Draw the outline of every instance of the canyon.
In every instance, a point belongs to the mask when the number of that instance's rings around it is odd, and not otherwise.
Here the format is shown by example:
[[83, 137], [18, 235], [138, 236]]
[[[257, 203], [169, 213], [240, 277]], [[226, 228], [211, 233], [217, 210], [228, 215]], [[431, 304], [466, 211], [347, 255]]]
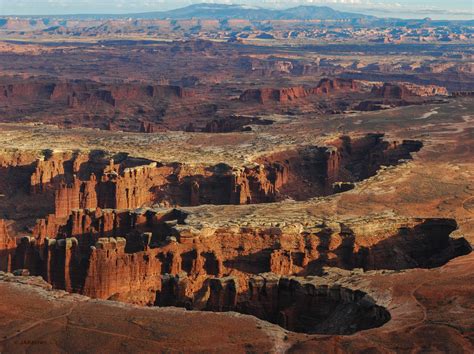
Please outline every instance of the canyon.
[[0, 352], [232, 352], [307, 353], [469, 352], [473, 351], [474, 177], [472, 26], [468, 21], [394, 20], [329, 11], [321, 19], [312, 6], [284, 12], [209, 4], [161, 14], [40, 16], [0, 17], [0, 294]]
[[[259, 157], [247, 165], [234, 167], [224, 163], [208, 166], [190, 166], [177, 162], [167, 163], [132, 157], [125, 153], [109, 155], [104, 151], [95, 150], [87, 154], [79, 153], [56, 153], [44, 150], [39, 158], [14, 154], [9, 157], [5, 156], [3, 162], [5, 176], [16, 175], [14, 181], [4, 180], [3, 192], [15, 197], [23, 189], [23, 199], [30, 204], [42, 203], [44, 210], [51, 210], [55, 218], [68, 217], [74, 209], [134, 209], [153, 205], [174, 206], [195, 206], [205, 204], [249, 204], [273, 202], [286, 199], [304, 200], [312, 197], [333, 194], [342, 184], [347, 188], [350, 184], [373, 176], [382, 165], [395, 165], [402, 160], [411, 159], [411, 153], [421, 150], [423, 143], [415, 140], [385, 142], [383, 134], [369, 134], [352, 140], [349, 136], [342, 136], [331, 142], [329, 147], [305, 146]], [[15, 189], [16, 184], [23, 187]]]
[[[291, 147], [284, 145], [275, 150], [274, 140], [267, 151], [254, 153], [247, 162], [201, 163], [177, 162], [174, 148], [168, 153], [163, 142], [159, 160], [134, 156], [127, 152], [112, 152], [92, 145], [90, 151], [56, 149], [3, 151], [1, 193], [7, 197], [1, 204], [4, 217], [1, 223], [1, 269], [8, 282], [42, 278], [41, 288], [61, 290], [89, 298], [116, 301], [160, 310], [182, 308], [191, 313], [239, 314], [251, 316], [293, 334], [341, 336], [386, 328], [399, 315], [383, 291], [367, 287], [364, 279], [393, 277], [423, 270], [436, 271], [470, 255], [472, 250], [468, 219], [444, 217], [414, 217], [411, 212], [404, 216], [405, 200], [395, 214], [381, 214], [377, 206], [393, 202], [385, 197], [391, 183], [427, 197], [420, 185], [396, 181], [407, 169], [439, 159], [431, 150], [432, 140], [394, 139], [380, 133], [355, 135], [329, 135], [318, 141], [311, 135]], [[338, 216], [328, 211], [359, 202], [360, 216], [350, 216], [338, 210]], [[41, 134], [54, 134], [56, 128], [32, 126], [18, 130], [22, 134], [31, 129], [41, 139]], [[213, 139], [216, 133], [185, 133], [196, 135], [200, 144], [203, 138]], [[64, 145], [74, 141], [59, 129]], [[425, 124], [424, 120], [407, 120], [407, 126]], [[250, 153], [243, 144], [233, 154]], [[455, 148], [444, 151], [454, 157], [460, 151]], [[367, 216], [366, 208], [371, 206], [376, 214]], [[261, 127], [272, 129], [281, 122]], [[5, 137], [16, 133], [13, 127]], [[96, 132], [87, 139], [98, 139]], [[170, 134], [153, 132], [142, 135]], [[421, 109], [416, 105], [405, 109]]]
[[[383, 104], [402, 105], [416, 104], [448, 95], [446, 88], [433, 85], [425, 85], [386, 83], [381, 87], [367, 82], [337, 78], [333, 79], [322, 78], [315, 87], [298, 86], [278, 89], [269, 88], [247, 89], [242, 92], [237, 101], [240, 105], [233, 101], [233, 96], [225, 96], [225, 92], [214, 98], [214, 93], [201, 88], [166, 85], [152, 85], [141, 82], [123, 82], [112, 84], [94, 81], [68, 80], [57, 81], [41, 79], [33, 79], [23, 80], [4, 78], [0, 82], [0, 105], [1, 121], [14, 122], [18, 121], [31, 122], [38, 120], [66, 127], [92, 127], [106, 130], [131, 131], [149, 133], [170, 130], [217, 132], [248, 130], [253, 125], [270, 124], [274, 121], [259, 118], [259, 114], [282, 111], [298, 107], [310, 107], [331, 96], [337, 97], [338, 101], [336, 106], [321, 107], [320, 111], [328, 113], [337, 113], [349, 108], [367, 110], [367, 100], [383, 98]], [[245, 103], [245, 117], [228, 114], [231, 105], [240, 110]], [[41, 112], [31, 107], [42, 106]], [[252, 107], [253, 102], [262, 105]]]

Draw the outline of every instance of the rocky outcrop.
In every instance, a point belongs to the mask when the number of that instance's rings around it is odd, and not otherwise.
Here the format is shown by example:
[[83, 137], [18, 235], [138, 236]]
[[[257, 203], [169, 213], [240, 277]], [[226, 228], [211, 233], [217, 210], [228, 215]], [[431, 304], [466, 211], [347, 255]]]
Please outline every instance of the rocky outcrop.
[[90, 180], [83, 182], [76, 178], [75, 177], [71, 184], [61, 183], [55, 193], [55, 217], [65, 217], [69, 215], [73, 209], [86, 208], [94, 208], [98, 206], [96, 188], [97, 184], [95, 175], [91, 175]]
[[52, 184], [55, 178], [59, 176], [64, 176], [65, 173], [64, 168], [63, 161], [54, 159], [45, 160], [43, 159], [37, 160], [37, 161], [35, 170], [30, 179], [31, 192], [34, 193], [44, 192], [48, 185]]
[[114, 167], [113, 161], [111, 161], [111, 167], [104, 169], [99, 181], [94, 173], [90, 175], [89, 180], [83, 181], [74, 176], [71, 183], [64, 183], [60, 184], [56, 191], [55, 198], [55, 216], [62, 217], [68, 216], [73, 209], [102, 208], [122, 209], [135, 208], [150, 204], [154, 200], [151, 189], [166, 184], [166, 179], [171, 173], [172, 169], [168, 168], [157, 168], [156, 163], [129, 168], [124, 168], [120, 175], [117, 171], [118, 167]]
[[386, 99], [396, 99], [407, 100], [411, 98], [418, 97], [445, 96], [449, 95], [447, 89], [444, 87], [433, 85], [419, 85], [411, 83], [386, 83], [380, 87], [374, 86], [371, 93], [377, 97], [380, 97]]
[[323, 278], [314, 277], [310, 278], [280, 278], [274, 274], [269, 273], [250, 278], [247, 292], [239, 293], [238, 284], [234, 279], [230, 278], [213, 279], [210, 284], [210, 295], [206, 309], [214, 312], [233, 311], [254, 315], [259, 318], [279, 325], [284, 328], [292, 331], [313, 334], [350, 334], [362, 330], [381, 326], [392, 318], [390, 314], [384, 307], [377, 305], [374, 299], [362, 291], [342, 286], [336, 283], [332, 283]]
[[142, 100], [145, 98], [182, 98], [192, 96], [192, 91], [188, 91], [178, 86], [174, 86], [146, 85], [138, 83], [123, 83], [119, 85], [110, 84], [108, 85], [90, 81], [74, 81], [72, 82], [28, 82], [5, 84], [0, 87], [0, 100], [7, 101], [19, 101], [30, 100], [35, 101], [40, 99], [66, 103], [71, 108], [80, 105], [90, 105], [94, 106], [101, 103], [114, 106], [118, 106], [125, 102], [132, 100]]
[[301, 87], [289, 87], [291, 88], [271, 89], [273, 88], [249, 89], [242, 93], [239, 99], [242, 102], [257, 102], [261, 104], [265, 104], [273, 101], [274, 102], [284, 103], [308, 96], [309, 92], [305, 88]]
[[278, 88], [280, 89], [270, 88], [250, 89], [245, 91], [240, 95], [239, 100], [242, 102], [257, 102], [261, 104], [266, 104], [271, 102], [286, 103], [310, 96], [311, 95], [328, 95], [359, 91], [360, 87], [357, 82], [351, 79], [322, 79], [315, 88], [307, 88], [300, 86], [285, 88]]
[[[280, 152], [257, 159], [255, 164], [237, 168], [222, 164], [207, 168], [200, 166], [195, 167], [178, 164], [163, 165], [146, 160], [127, 158], [117, 161], [79, 155], [68, 159], [54, 155], [46, 160], [39, 160], [30, 179], [31, 191], [40, 197], [54, 193], [54, 214], [56, 218], [67, 218], [74, 209], [133, 209], [160, 203], [166, 205], [237, 204], [250, 204], [271, 202], [289, 197], [300, 200], [315, 196], [326, 195], [342, 191], [334, 188], [334, 183], [352, 183], [373, 176], [382, 165], [395, 165], [401, 160], [411, 158], [411, 153], [419, 150], [423, 144], [417, 141], [387, 142], [383, 140], [383, 134], [370, 134], [364, 137], [353, 139], [344, 136], [332, 143], [330, 148], [313, 146]], [[44, 229], [47, 221], [42, 221], [39, 227]]]
[[328, 95], [341, 93], [348, 92], [355, 92], [361, 89], [360, 85], [354, 80], [350, 79], [344, 79], [340, 78], [332, 79], [326, 79], [321, 80], [316, 87], [312, 89], [312, 93], [319, 95]]
[[14, 239], [9, 236], [7, 225], [3, 219], [0, 219], [0, 250], [4, 250], [8, 249], [13, 248], [15, 244]]
[[443, 96], [448, 96], [448, 92], [446, 88], [446, 87], [439, 86], [435, 85], [419, 85], [411, 83], [404, 83], [404, 84], [408, 89], [412, 95], [418, 96], [420, 97]]
[[386, 83], [381, 87], [374, 87], [372, 92], [376, 97], [380, 97], [386, 99], [406, 99], [411, 97], [411, 92], [403, 85], [399, 85], [390, 83]]
[[[21, 120], [38, 121], [58, 124], [64, 126], [85, 126], [111, 130], [121, 130], [140, 131], [140, 122], [145, 121], [159, 125], [161, 129], [167, 128], [163, 123], [163, 117], [168, 114], [176, 118], [192, 113], [197, 114], [209, 113], [213, 108], [212, 104], [199, 104], [191, 99], [194, 95], [194, 90], [172, 85], [149, 85], [145, 83], [137, 82], [130, 83], [126, 82], [109, 84], [93, 81], [50, 81], [39, 79], [30, 79], [19, 82], [13, 80], [5, 84], [0, 83], [0, 99], [3, 121], [16, 121]], [[41, 110], [31, 108], [40, 106]]]
[[[455, 257], [469, 253], [472, 249], [466, 240], [449, 238], [458, 225], [451, 219], [391, 219], [355, 220], [348, 222], [321, 223], [315, 227], [304, 227], [300, 225], [286, 225], [282, 227], [247, 226], [237, 227], [229, 225], [215, 226], [194, 225], [193, 219], [187, 220], [187, 212], [176, 210], [115, 211], [114, 210], [74, 210], [69, 220], [56, 228], [58, 232], [56, 238], [23, 237], [16, 250], [13, 269], [27, 269], [32, 275], [41, 275], [55, 286], [99, 298], [110, 298], [142, 304], [174, 305], [200, 309], [208, 303], [214, 308], [229, 309], [226, 298], [248, 291], [248, 277], [269, 271], [279, 275], [319, 275], [326, 265], [347, 269], [360, 268], [367, 270], [383, 269], [430, 268], [440, 266]], [[208, 302], [210, 292], [213, 288], [221, 290]], [[228, 281], [215, 283], [213, 278], [230, 277]]]
[[97, 298], [108, 298], [118, 293], [125, 295], [132, 294], [137, 297], [144, 291], [148, 291], [150, 286], [156, 285], [160, 282], [158, 278], [161, 273], [161, 262], [155, 257], [140, 252], [132, 254], [125, 253], [126, 239], [120, 238], [100, 238], [94, 246], [92, 246], [86, 278], [84, 284], [83, 292]]
[[3, 219], [0, 219], [0, 271], [11, 271], [11, 266], [13, 253], [16, 247], [15, 239], [10, 236], [8, 230], [7, 225]]

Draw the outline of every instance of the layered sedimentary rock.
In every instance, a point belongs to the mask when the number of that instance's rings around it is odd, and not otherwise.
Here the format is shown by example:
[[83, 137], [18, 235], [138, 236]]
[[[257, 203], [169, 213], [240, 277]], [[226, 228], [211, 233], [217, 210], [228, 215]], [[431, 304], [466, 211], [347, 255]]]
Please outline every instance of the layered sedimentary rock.
[[73, 179], [72, 183], [62, 183], [58, 188], [55, 195], [55, 212], [56, 216], [61, 217], [68, 216], [73, 209], [86, 208], [96, 208], [96, 207], [117, 209], [136, 208], [150, 203], [153, 199], [150, 189], [155, 186], [159, 186], [163, 181], [166, 176], [162, 175], [160, 169], [155, 169], [156, 164], [124, 169], [121, 175], [113, 170], [109, 172], [105, 171], [99, 182], [95, 175], [91, 174], [88, 181], [82, 181], [76, 178]]
[[135, 83], [129, 83], [118, 85], [107, 85], [91, 81], [74, 81], [72, 82], [39, 82], [13, 83], [0, 86], [0, 100], [7, 102], [22, 102], [28, 100], [34, 101], [42, 99], [62, 103], [71, 108], [79, 106], [105, 104], [114, 106], [118, 106], [130, 100], [142, 100], [146, 98], [180, 98], [192, 96], [192, 91], [189, 92], [178, 86], [158, 86], [146, 85]]
[[[381, 165], [395, 165], [401, 160], [411, 158], [411, 153], [418, 151], [422, 145], [420, 141], [385, 142], [382, 134], [370, 134], [356, 139], [344, 136], [330, 143], [332, 147], [307, 146], [268, 155], [256, 159], [255, 163], [233, 168], [225, 163], [209, 167], [184, 165], [179, 163], [163, 164], [144, 159], [136, 159], [126, 156], [117, 156], [115, 161], [99, 152], [92, 154], [72, 154], [51, 152], [47, 155], [16, 171], [22, 175], [15, 183], [29, 185], [29, 199], [34, 203], [48, 204], [56, 218], [67, 218], [73, 209], [131, 209], [158, 204], [182, 206], [208, 204], [251, 204], [271, 202], [287, 198], [302, 200], [315, 196], [326, 195], [344, 190], [336, 187], [345, 183], [353, 183], [374, 175]], [[54, 217], [40, 222], [39, 229], [52, 228]]]
[[276, 102], [283, 103], [308, 96], [309, 93], [308, 90], [303, 87], [293, 87], [287, 88], [275, 89], [271, 88], [251, 89], [247, 90], [240, 96], [239, 100], [243, 102], [250, 102], [255, 101], [262, 104], [265, 104], [272, 101]]
[[[192, 112], [197, 115], [205, 112], [209, 113], [214, 109], [212, 104], [201, 103], [192, 99], [195, 91], [180, 86], [166, 85], [152, 85], [140, 82], [109, 84], [93, 81], [52, 81], [31, 79], [20, 82], [14, 80], [10, 83], [0, 85], [0, 101], [3, 121], [31, 120], [35, 117], [36, 121], [49, 122], [66, 126], [87, 126], [110, 130], [124, 130], [140, 131], [140, 122], [144, 121], [161, 125], [161, 129], [167, 126], [162, 124], [164, 116], [169, 115], [179, 119], [183, 115]], [[42, 110], [34, 110], [30, 107], [41, 105]]]
[[[232, 352], [249, 350], [249, 342], [256, 352], [273, 352], [283, 348], [291, 352], [340, 352], [372, 350], [382, 352], [408, 351], [422, 347], [427, 351], [462, 352], [473, 348], [465, 336], [471, 325], [470, 307], [474, 286], [473, 255], [454, 260], [443, 267], [429, 270], [421, 269], [402, 272], [337, 273], [334, 277], [329, 273], [321, 278], [305, 279], [264, 274], [251, 278], [252, 289], [245, 294], [250, 300], [245, 305], [254, 303], [252, 315], [262, 316], [258, 309], [271, 309], [263, 315], [271, 315], [279, 308], [275, 293], [285, 295], [281, 300], [299, 300], [294, 308], [285, 308], [280, 319], [293, 319], [293, 328], [312, 329], [325, 335], [313, 335], [294, 333], [251, 316], [237, 315], [233, 312], [221, 313], [186, 311], [174, 308], [140, 307], [93, 299], [52, 289], [50, 285], [36, 277], [0, 273], [0, 290], [3, 300], [0, 306], [1, 316], [11, 321], [4, 331], [4, 336], [0, 348], [6, 352], [16, 351], [20, 342], [37, 339], [43, 349], [52, 352], [59, 347], [79, 351], [89, 351], [91, 340], [98, 341], [105, 350], [115, 351], [124, 346], [141, 349], [145, 340], [153, 341], [154, 348], [159, 351], [214, 351], [218, 342], [221, 350]], [[33, 338], [32, 331], [21, 332], [35, 322], [53, 317], [65, 319], [54, 323], [57, 334], [55, 342], [43, 339], [51, 332], [49, 326], [38, 326]], [[331, 317], [331, 321], [321, 321], [327, 313], [340, 314], [328, 301], [334, 297], [344, 315]], [[389, 312], [391, 318], [383, 327], [375, 328], [385, 317], [376, 317], [378, 306]], [[88, 332], [89, 341], [85, 341], [82, 331], [71, 331], [71, 325], [77, 323]], [[350, 336], [326, 335], [330, 333], [350, 333], [361, 328], [373, 328]], [[284, 289], [278, 290], [280, 279], [290, 281], [289, 292]], [[195, 335], [183, 338], [182, 333], [192, 333]], [[156, 340], [155, 333], [160, 333], [160, 339]], [[183, 282], [179, 277], [174, 284]], [[238, 303], [244, 305], [243, 296]], [[148, 331], [142, 330], [144, 322]], [[347, 304], [362, 305], [348, 307]]]
[[35, 193], [43, 191], [52, 183], [56, 177], [65, 175], [63, 161], [54, 159], [42, 160], [38, 160], [34, 172], [31, 176], [30, 180], [31, 192]]
[[272, 102], [286, 103], [312, 95], [328, 95], [349, 92], [356, 92], [360, 90], [360, 87], [355, 80], [348, 79], [322, 79], [315, 88], [307, 88], [300, 86], [276, 89], [270, 88], [250, 89], [243, 92], [239, 99], [243, 102], [257, 102], [261, 104]]
[[12, 244], [14, 247], [15, 243], [14, 240], [10, 237], [8, 231], [7, 226], [4, 219], [0, 219], [0, 250], [4, 250], [7, 249], [12, 248]]
[[381, 97], [385, 99], [399, 99], [406, 100], [415, 97], [445, 96], [447, 96], [449, 91], [444, 87], [433, 85], [418, 85], [411, 83], [386, 83], [380, 87], [374, 86], [372, 93], [377, 97]]
[[135, 212], [125, 211], [84, 211], [78, 210], [60, 227], [55, 240], [24, 237], [15, 252], [14, 269], [27, 269], [33, 274], [42, 275], [58, 288], [64, 288], [100, 298], [113, 298], [141, 304], [169, 304], [170, 298], [176, 298], [174, 305], [197, 307], [206, 303], [212, 284], [209, 279], [232, 276], [239, 285], [238, 293], [247, 291], [249, 275], [270, 272], [282, 275], [318, 275], [326, 265], [344, 268], [384, 269], [429, 268], [441, 265], [454, 257], [468, 253], [472, 250], [465, 239], [451, 239], [449, 235], [458, 227], [453, 219], [378, 219], [370, 221], [335, 222], [312, 227], [291, 224], [284, 227], [250, 227], [220, 226], [196, 228], [187, 221], [187, 212], [176, 210], [151, 210]]
[[0, 271], [7, 271], [11, 270], [11, 265], [13, 252], [16, 246], [15, 240], [9, 234], [7, 226], [4, 219], [0, 219]]
[[249, 314], [279, 325], [284, 328], [295, 332], [331, 334], [350, 334], [362, 330], [381, 326], [390, 319], [390, 314], [384, 307], [377, 305], [374, 299], [364, 292], [357, 289], [353, 289], [330, 282], [323, 278], [314, 277], [310, 278], [294, 278], [280, 277], [271, 273], [266, 273], [249, 279], [248, 291], [239, 294], [238, 283], [232, 278], [216, 278], [211, 281], [209, 299], [205, 309], [216, 312], [233, 311]]
[[445, 87], [434, 85], [419, 85], [411, 83], [403, 83], [403, 84], [409, 91], [412, 95], [423, 97], [438, 96], [448, 96], [448, 91]]
[[314, 89], [312, 89], [312, 93], [317, 94], [324, 94], [328, 95], [346, 92], [355, 92], [360, 90], [361, 86], [355, 80], [349, 79], [343, 79], [339, 78], [335, 79], [329, 79], [325, 78], [327, 79], [322, 79]]

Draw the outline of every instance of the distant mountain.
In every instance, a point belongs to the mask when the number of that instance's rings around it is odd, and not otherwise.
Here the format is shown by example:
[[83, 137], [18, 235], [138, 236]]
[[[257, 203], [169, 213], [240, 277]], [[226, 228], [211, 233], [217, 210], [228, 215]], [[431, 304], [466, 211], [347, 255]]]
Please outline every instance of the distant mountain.
[[129, 17], [136, 18], [159, 19], [176, 19], [176, 20], [193, 18], [200, 19], [215, 19], [219, 20], [232, 19], [261, 20], [306, 20], [315, 19], [328, 20], [351, 19], [375, 19], [375, 17], [361, 14], [345, 12], [341, 12], [325, 6], [300, 6], [284, 10], [267, 9], [258, 7], [239, 5], [213, 4], [202, 3], [204, 4], [197, 4], [173, 10], [160, 12], [150, 12], [126, 15]]

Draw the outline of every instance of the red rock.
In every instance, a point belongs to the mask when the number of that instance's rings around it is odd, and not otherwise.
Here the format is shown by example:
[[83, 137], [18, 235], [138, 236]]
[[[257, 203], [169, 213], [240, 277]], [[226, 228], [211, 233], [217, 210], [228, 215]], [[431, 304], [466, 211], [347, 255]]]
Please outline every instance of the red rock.
[[322, 79], [314, 89], [312, 89], [312, 93], [319, 95], [323, 94], [327, 95], [340, 93], [343, 92], [352, 92], [360, 90], [360, 88], [356, 81], [349, 79], [342, 79], [338, 78], [334, 79], [329, 79], [325, 78], [327, 79]]
[[415, 97], [426, 97], [435, 96], [439, 95], [444, 96], [448, 95], [447, 88], [434, 85], [418, 85], [410, 83], [386, 83], [381, 87], [374, 86], [372, 92], [376, 97], [380, 97], [386, 99], [397, 99], [406, 100]]
[[326, 95], [350, 92], [355, 92], [360, 90], [360, 88], [356, 81], [349, 79], [322, 79], [315, 88], [307, 89], [301, 86], [276, 89], [272, 88], [250, 89], [243, 92], [240, 97], [239, 100], [243, 102], [257, 102], [261, 104], [265, 104], [272, 101], [282, 103], [286, 103], [310, 96], [311, 95]]
[[14, 238], [10, 237], [7, 226], [4, 219], [0, 219], [0, 271], [8, 271], [12, 270], [11, 267], [13, 253], [16, 247], [16, 243]]
[[140, 131], [140, 132], [145, 133], [153, 133], [155, 132], [155, 128], [153, 124], [154, 123], [146, 122], [141, 122]]

